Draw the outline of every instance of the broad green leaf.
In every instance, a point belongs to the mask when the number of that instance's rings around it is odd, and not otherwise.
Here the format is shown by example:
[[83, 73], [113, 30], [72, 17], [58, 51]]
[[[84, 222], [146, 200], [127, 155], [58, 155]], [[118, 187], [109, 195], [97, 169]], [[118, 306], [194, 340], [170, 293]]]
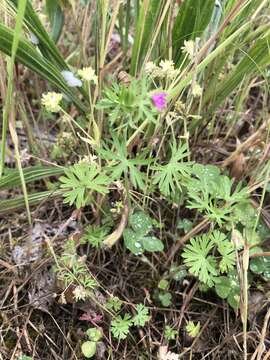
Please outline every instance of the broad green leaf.
[[231, 280], [227, 277], [223, 276], [218, 278], [219, 282], [217, 284], [216, 282], [215, 289], [217, 294], [220, 298], [225, 299], [227, 298], [231, 290]]
[[162, 241], [153, 236], [146, 236], [148, 237], [143, 237], [141, 240], [142, 245], [145, 250], [151, 252], [163, 251], [164, 247]]
[[137, 236], [146, 235], [152, 228], [152, 221], [148, 214], [142, 211], [137, 211], [130, 216], [129, 221], [130, 226], [131, 226], [137, 235]]
[[250, 262], [250, 270], [256, 274], [260, 274], [261, 275], [268, 281], [270, 278], [270, 257], [264, 256], [259, 256], [261, 257], [256, 257], [251, 259]]
[[83, 355], [87, 358], [91, 358], [95, 355], [96, 351], [96, 342], [92, 341], [87, 341], [82, 343], [81, 348]]
[[234, 290], [230, 292], [227, 299], [228, 302], [231, 307], [236, 310], [239, 308], [240, 304], [240, 289], [232, 289]]
[[126, 248], [130, 250], [133, 254], [137, 255], [142, 254], [144, 250], [140, 240], [134, 231], [128, 228], [124, 230], [123, 235], [124, 241]]

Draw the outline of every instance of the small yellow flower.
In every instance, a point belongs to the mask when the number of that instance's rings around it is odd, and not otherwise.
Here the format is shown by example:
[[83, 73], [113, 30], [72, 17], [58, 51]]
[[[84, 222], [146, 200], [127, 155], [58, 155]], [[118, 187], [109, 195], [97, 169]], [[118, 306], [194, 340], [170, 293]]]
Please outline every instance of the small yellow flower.
[[49, 111], [55, 113], [55, 112], [59, 112], [61, 108], [60, 105], [59, 105], [63, 97], [64, 96], [60, 93], [52, 92], [48, 92], [47, 94], [43, 94], [42, 96], [42, 100], [41, 101], [43, 106]]
[[162, 60], [159, 65], [161, 69], [160, 72], [162, 77], [174, 78], [176, 74], [176, 71], [174, 67], [174, 62], [171, 60]]
[[95, 84], [96, 84], [98, 83], [98, 79], [93, 68], [89, 66], [90, 67], [85, 67], [79, 70], [78, 69], [78, 74], [83, 80], [91, 82], [91, 81]]
[[202, 95], [202, 89], [198, 83], [195, 83], [192, 87], [192, 95], [195, 97], [201, 97]]

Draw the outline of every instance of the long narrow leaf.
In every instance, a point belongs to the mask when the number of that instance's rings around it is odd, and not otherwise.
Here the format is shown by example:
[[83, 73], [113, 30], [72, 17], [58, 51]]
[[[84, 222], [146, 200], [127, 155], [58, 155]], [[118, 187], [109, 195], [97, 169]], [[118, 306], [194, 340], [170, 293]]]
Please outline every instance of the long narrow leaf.
[[[33, 167], [24, 168], [23, 171], [25, 183], [29, 183], [35, 181], [46, 178], [51, 176], [55, 176], [60, 175], [64, 173], [64, 169], [59, 167], [51, 167], [35, 166], [31, 166]], [[18, 171], [19, 170], [11, 170], [8, 174], [3, 176], [0, 180], [0, 190], [9, 189], [16, 187], [20, 185], [20, 175]]]
[[[33, 194], [28, 195], [28, 199], [29, 203], [30, 206], [37, 205], [46, 200], [46, 201], [52, 199], [59, 197], [62, 195], [62, 191], [58, 190], [54, 192], [50, 191], [40, 192]], [[21, 209], [25, 206], [24, 197], [20, 196], [13, 199], [9, 199], [7, 200], [1, 201], [0, 214], [4, 215], [8, 212], [16, 210]]]
[[[53, 85], [63, 92], [69, 98], [73, 101], [76, 106], [82, 111], [86, 112], [88, 110], [73, 90], [69, 87], [58, 69], [50, 62], [40, 55], [31, 43], [22, 37], [21, 37], [19, 41], [18, 49], [16, 55], [16, 60], [29, 68], [38, 74], [43, 78], [47, 80]], [[14, 33], [14, 31], [8, 28], [4, 25], [0, 23], [0, 51], [1, 51], [10, 56], [11, 54], [11, 50]]]

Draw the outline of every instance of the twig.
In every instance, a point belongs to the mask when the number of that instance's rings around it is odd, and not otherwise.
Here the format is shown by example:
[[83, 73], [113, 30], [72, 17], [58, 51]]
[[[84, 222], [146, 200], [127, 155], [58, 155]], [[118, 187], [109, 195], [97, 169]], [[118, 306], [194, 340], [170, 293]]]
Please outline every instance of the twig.
[[124, 210], [122, 215], [121, 220], [116, 230], [112, 233], [105, 239], [103, 243], [105, 247], [110, 248], [120, 239], [126, 226], [128, 218], [129, 210], [127, 203], [124, 207]]

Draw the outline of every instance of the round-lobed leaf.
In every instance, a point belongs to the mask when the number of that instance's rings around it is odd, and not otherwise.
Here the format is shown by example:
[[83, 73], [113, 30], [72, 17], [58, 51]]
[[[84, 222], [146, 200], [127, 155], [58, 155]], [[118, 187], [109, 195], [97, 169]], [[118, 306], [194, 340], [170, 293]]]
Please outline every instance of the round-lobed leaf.
[[96, 351], [96, 342], [92, 341], [87, 341], [83, 343], [82, 342], [81, 348], [83, 355], [87, 358], [91, 358], [95, 355]]

